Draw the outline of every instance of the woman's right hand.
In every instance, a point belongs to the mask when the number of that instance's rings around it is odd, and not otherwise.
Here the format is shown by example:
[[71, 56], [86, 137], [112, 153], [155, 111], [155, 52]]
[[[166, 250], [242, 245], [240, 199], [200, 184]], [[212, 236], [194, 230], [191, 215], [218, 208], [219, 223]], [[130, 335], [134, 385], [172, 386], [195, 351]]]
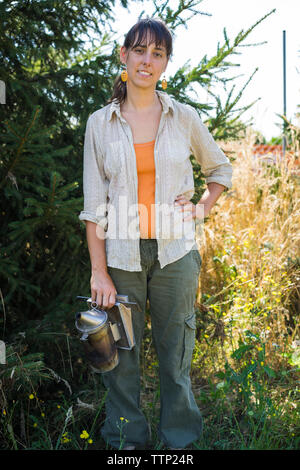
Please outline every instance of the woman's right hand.
[[117, 292], [113, 282], [107, 271], [102, 271], [92, 271], [90, 283], [91, 287], [91, 298], [93, 302], [96, 302], [99, 307], [105, 309], [109, 309], [113, 307], [116, 301], [116, 296]]

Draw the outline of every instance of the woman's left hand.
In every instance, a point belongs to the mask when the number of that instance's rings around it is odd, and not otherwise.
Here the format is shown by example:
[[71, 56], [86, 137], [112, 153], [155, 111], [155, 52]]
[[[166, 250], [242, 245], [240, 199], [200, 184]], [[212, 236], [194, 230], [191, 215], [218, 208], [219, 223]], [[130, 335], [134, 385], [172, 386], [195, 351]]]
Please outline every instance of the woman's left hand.
[[207, 216], [205, 204], [199, 204], [195, 205], [183, 195], [178, 195], [175, 200], [175, 206], [181, 205], [182, 207], [181, 211], [185, 214], [183, 218], [184, 221], [188, 221], [194, 219], [198, 219], [201, 221]]

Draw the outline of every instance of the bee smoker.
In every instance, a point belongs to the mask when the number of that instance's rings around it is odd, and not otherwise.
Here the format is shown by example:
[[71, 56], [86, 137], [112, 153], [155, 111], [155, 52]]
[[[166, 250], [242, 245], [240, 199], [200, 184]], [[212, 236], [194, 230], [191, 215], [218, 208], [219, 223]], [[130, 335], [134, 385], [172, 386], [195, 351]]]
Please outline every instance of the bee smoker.
[[88, 310], [76, 313], [75, 318], [75, 325], [77, 329], [82, 335], [79, 339], [83, 342], [86, 355], [94, 372], [107, 372], [113, 370], [119, 363], [118, 348], [130, 350], [135, 346], [134, 334], [132, 324], [132, 316], [131, 307], [141, 310], [137, 303], [128, 301], [128, 296], [124, 295], [116, 295], [116, 302], [114, 306], [107, 311], [98, 308], [97, 304], [87, 297], [77, 296], [77, 299], [87, 301], [89, 308]]

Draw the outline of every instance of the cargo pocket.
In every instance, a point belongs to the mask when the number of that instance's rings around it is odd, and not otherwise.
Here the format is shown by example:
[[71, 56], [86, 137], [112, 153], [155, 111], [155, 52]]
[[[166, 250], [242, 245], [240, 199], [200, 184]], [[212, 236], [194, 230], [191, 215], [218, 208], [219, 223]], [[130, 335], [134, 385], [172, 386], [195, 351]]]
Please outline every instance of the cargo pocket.
[[184, 322], [184, 343], [183, 347], [184, 349], [182, 359], [182, 364], [181, 366], [182, 370], [189, 370], [191, 365], [192, 357], [195, 344], [196, 319], [195, 313], [190, 313], [185, 317]]

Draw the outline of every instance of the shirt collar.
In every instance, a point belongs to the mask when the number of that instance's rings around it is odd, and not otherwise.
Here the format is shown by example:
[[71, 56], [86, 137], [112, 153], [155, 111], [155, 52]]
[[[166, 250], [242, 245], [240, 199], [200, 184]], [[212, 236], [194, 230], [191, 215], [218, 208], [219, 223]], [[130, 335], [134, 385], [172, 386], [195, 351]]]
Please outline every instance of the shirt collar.
[[[167, 114], [168, 113], [170, 109], [174, 112], [174, 106], [171, 98], [166, 92], [162, 92], [158, 90], [155, 90], [162, 105], [163, 111], [163, 113]], [[114, 101], [110, 103], [109, 115], [108, 117], [110, 121], [114, 113], [122, 120], [124, 119], [121, 114], [120, 109], [120, 105], [118, 102]]]

